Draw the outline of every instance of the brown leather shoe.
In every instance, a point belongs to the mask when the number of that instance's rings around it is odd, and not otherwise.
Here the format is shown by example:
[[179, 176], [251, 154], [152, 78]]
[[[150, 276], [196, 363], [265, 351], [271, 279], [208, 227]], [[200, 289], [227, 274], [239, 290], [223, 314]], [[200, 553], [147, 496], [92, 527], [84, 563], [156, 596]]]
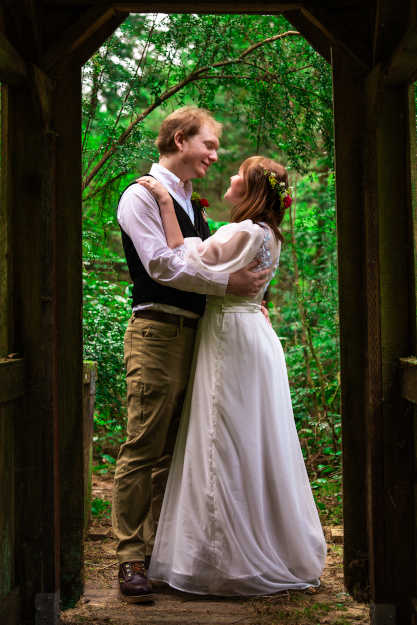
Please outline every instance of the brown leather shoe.
[[132, 603], [144, 603], [153, 601], [152, 591], [152, 587], [150, 583], [147, 579], [143, 563], [139, 561], [131, 561], [120, 564], [119, 571], [119, 585], [120, 595], [123, 600]]

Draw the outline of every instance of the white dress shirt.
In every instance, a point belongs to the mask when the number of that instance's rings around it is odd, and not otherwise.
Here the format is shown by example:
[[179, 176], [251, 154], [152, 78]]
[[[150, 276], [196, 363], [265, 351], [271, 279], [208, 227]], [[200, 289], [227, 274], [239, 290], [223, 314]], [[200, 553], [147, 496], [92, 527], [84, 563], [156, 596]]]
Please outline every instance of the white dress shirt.
[[[142, 186], [138, 184], [132, 184], [123, 194], [119, 203], [117, 215], [119, 224], [130, 238], [146, 271], [152, 279], [161, 284], [181, 290], [211, 295], [225, 296], [229, 273], [217, 273], [188, 266], [182, 258], [172, 249], [168, 247], [163, 228], [158, 205], [152, 194]], [[175, 174], [158, 164], [153, 164], [150, 172], [169, 192], [186, 212], [194, 224], [194, 214], [191, 202], [192, 187], [191, 182], [183, 183]], [[196, 318], [195, 313], [170, 305], [150, 302], [137, 305], [132, 311], [149, 308]]]

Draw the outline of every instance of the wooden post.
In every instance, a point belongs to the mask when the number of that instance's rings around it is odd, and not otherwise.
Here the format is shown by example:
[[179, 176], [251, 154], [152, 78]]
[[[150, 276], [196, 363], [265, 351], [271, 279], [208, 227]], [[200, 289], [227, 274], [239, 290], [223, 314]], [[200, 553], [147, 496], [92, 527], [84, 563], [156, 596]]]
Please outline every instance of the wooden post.
[[13, 147], [9, 155], [8, 185], [10, 193], [11, 251], [13, 255], [14, 350], [25, 357], [26, 393], [20, 407], [15, 435], [16, 498], [16, 576], [21, 589], [22, 603], [22, 623], [46, 620], [51, 623], [57, 622], [59, 606], [59, 532], [58, 511], [56, 377], [55, 373], [56, 351], [56, 336], [54, 330], [54, 296], [53, 281], [54, 263], [52, 249], [52, 216], [49, 139], [45, 132], [35, 93], [29, 81], [20, 87], [9, 87], [7, 120], [9, 139]]
[[344, 55], [332, 49], [335, 143], [339, 289], [342, 408], [345, 559], [345, 583], [350, 593], [358, 600], [366, 600], [369, 594], [368, 543], [366, 524], [366, 477], [364, 469], [366, 460], [366, 436], [364, 408], [366, 357], [367, 352], [366, 335], [366, 288], [364, 272], [364, 257], [362, 171], [363, 97], [360, 69], [352, 68], [351, 61]]
[[57, 345], [57, 409], [59, 417], [59, 474], [62, 478], [60, 483], [61, 583], [61, 598], [64, 605], [69, 605], [80, 598], [83, 588], [84, 478], [82, 388], [83, 384], [82, 345], [82, 260], [81, 201], [81, 69], [70, 65], [57, 79], [56, 88], [53, 94], [52, 117], [51, 121], [54, 140], [55, 165], [54, 170], [54, 207], [55, 293], [56, 303], [55, 330]]
[[414, 513], [414, 482], [413, 415], [409, 405], [401, 397], [398, 358], [416, 352], [416, 335], [413, 248], [409, 146], [415, 132], [415, 123], [410, 124], [410, 109], [413, 105], [408, 86], [389, 87], [385, 84], [382, 69], [377, 67], [367, 75], [357, 71], [341, 52], [333, 52], [340, 286], [344, 485], [345, 534], [346, 538], [345, 576], [348, 589], [359, 598], [368, 591], [372, 602], [372, 624], [391, 622], [401, 625], [410, 622], [411, 597], [415, 591], [416, 579]]

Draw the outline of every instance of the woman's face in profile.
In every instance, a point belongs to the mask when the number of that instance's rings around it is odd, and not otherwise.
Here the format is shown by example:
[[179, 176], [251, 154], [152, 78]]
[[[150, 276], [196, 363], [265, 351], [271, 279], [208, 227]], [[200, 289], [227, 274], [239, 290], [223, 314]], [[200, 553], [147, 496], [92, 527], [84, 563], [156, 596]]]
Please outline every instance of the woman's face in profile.
[[232, 205], [238, 203], [243, 196], [245, 191], [245, 185], [243, 177], [240, 169], [238, 173], [230, 178], [230, 184], [223, 198]]

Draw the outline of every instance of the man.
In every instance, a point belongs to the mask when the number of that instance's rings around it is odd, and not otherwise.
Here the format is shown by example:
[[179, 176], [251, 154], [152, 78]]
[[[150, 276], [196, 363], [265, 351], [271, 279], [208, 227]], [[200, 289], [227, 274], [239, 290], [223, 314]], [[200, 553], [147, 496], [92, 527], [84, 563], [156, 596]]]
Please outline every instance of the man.
[[[113, 498], [113, 530], [118, 540], [119, 582], [121, 596], [128, 602], [143, 602], [152, 599], [151, 587], [146, 577], [146, 566], [152, 552], [156, 523], [158, 519], [185, 391], [188, 380], [198, 319], [204, 311], [205, 294], [251, 296], [258, 292], [266, 280], [269, 271], [254, 272], [255, 264], [232, 274], [193, 270], [167, 246], [157, 203], [151, 194], [139, 184], [133, 184], [126, 189], [119, 202], [118, 215], [126, 257], [133, 283], [133, 309], [125, 337], [125, 362], [127, 374], [127, 404], [128, 410], [127, 441], [121, 446], [116, 467]], [[159, 163], [151, 166], [150, 174], [165, 186], [173, 198], [176, 213], [184, 237], [197, 236], [206, 239], [209, 231], [198, 202], [191, 203], [191, 179], [203, 177], [212, 163], [216, 161], [221, 127], [207, 111], [193, 107], [184, 107], [169, 115], [162, 124], [156, 143], [160, 153]]]

